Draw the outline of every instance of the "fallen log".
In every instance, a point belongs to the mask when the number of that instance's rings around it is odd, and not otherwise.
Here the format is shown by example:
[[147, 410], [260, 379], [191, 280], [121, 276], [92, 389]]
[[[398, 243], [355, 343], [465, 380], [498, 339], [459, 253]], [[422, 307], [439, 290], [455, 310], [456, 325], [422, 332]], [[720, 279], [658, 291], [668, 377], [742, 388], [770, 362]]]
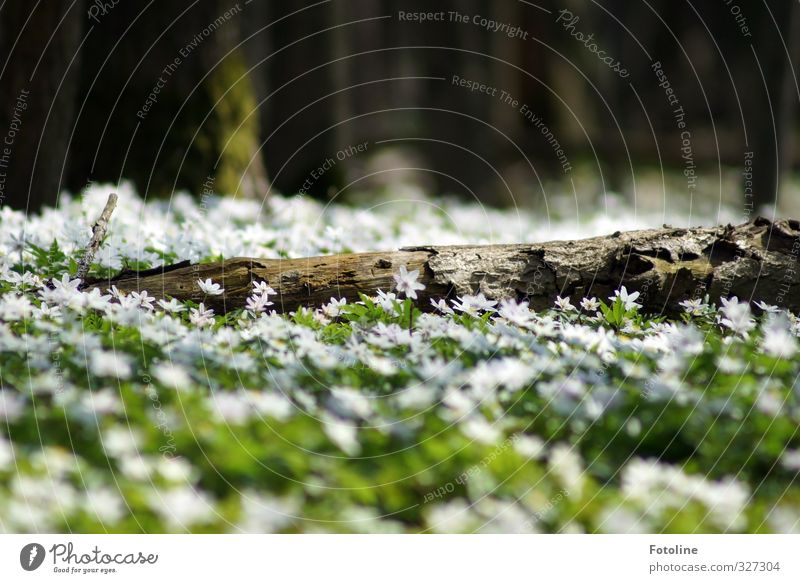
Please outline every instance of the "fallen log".
[[[762, 301], [800, 313], [800, 270], [797, 263], [800, 252], [800, 221], [757, 219], [741, 225], [704, 228], [665, 228], [627, 232], [581, 240], [480, 246], [424, 246], [404, 248], [397, 251], [348, 254], [297, 259], [232, 258], [221, 262], [160, 267], [142, 272], [126, 272], [110, 280], [87, 282], [88, 288], [114, 285], [123, 292], [147, 290], [151, 295], [197, 301], [221, 311], [244, 307], [254, 281], [265, 281], [276, 290], [275, 309], [284, 313], [302, 306], [320, 306], [335, 297], [357, 302], [359, 293], [375, 295], [378, 290], [391, 291], [394, 286], [393, 276], [403, 264], [410, 270], [417, 270], [426, 289], [419, 293], [418, 304], [423, 308], [430, 307], [430, 299], [482, 292], [491, 299], [512, 298], [528, 300], [534, 309], [550, 308], [557, 294], [577, 301], [590, 296], [605, 298], [622, 285], [641, 293], [640, 300], [648, 313], [676, 313], [680, 301], [707, 295], [715, 302], [721, 297], [736, 296], [743, 300]], [[219, 296], [204, 295], [197, 282], [210, 278], [226, 290]]]

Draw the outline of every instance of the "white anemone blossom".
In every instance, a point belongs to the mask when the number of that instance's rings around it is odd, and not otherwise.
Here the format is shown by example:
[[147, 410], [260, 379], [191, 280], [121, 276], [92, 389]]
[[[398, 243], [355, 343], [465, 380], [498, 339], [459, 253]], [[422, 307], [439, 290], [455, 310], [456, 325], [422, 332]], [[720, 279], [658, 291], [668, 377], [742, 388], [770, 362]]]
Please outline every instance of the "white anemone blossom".
[[203, 293], [214, 296], [224, 294], [224, 288], [222, 288], [220, 284], [212, 282], [211, 278], [208, 278], [204, 280], [198, 280], [198, 285]]
[[425, 285], [418, 281], [419, 275], [419, 270], [408, 271], [406, 266], [402, 265], [399, 269], [399, 272], [393, 275], [393, 277], [396, 283], [395, 287], [399, 293], [405, 294], [406, 297], [413, 299], [417, 299], [417, 293], [415, 292], [425, 289]]
[[626, 311], [634, 309], [641, 308], [641, 305], [635, 301], [640, 297], [640, 292], [635, 292], [629, 293], [624, 285], [621, 288], [615, 291], [613, 296], [609, 296], [608, 300], [615, 301], [618, 299], [621, 301]]

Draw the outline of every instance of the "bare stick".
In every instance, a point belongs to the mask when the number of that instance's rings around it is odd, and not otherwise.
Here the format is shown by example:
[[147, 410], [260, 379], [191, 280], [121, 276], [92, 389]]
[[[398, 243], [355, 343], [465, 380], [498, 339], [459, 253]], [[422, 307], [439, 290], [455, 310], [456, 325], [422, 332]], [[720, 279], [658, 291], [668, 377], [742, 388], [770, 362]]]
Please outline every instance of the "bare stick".
[[79, 264], [77, 272], [77, 278], [84, 281], [96, 254], [106, 234], [111, 215], [116, 207], [118, 197], [116, 193], [111, 193], [108, 198], [105, 207], [100, 216], [93, 226], [93, 234], [84, 254]]

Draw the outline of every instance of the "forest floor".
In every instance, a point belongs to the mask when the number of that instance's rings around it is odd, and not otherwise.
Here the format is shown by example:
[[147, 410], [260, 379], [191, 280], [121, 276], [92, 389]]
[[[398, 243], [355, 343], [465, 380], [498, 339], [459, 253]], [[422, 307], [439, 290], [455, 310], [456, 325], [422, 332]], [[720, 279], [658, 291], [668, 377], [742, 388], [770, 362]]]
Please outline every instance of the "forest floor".
[[[0, 531], [15, 532], [796, 532], [800, 531], [800, 400], [799, 319], [772, 306], [727, 298], [719, 307], [695, 300], [674, 320], [641, 313], [636, 294], [620, 288], [612, 297], [586, 297], [577, 305], [558, 298], [550, 310], [535, 312], [523, 303], [469, 296], [438, 303], [434, 312], [422, 313], [412, 305], [416, 276], [398, 271], [397, 285], [359, 303], [332, 302], [318, 310], [271, 314], [272, 288], [255, 284], [248, 308], [217, 315], [198, 302], [156, 301], [149, 293], [82, 292], [73, 276], [109, 189], [96, 186], [83, 195], [32, 217], [4, 208], [0, 214]], [[196, 262], [238, 256], [274, 258], [398, 248], [403, 245], [520, 242], [581, 237], [655, 225], [724, 222], [720, 215], [707, 220], [616, 212], [548, 220], [547, 216], [447, 201], [387, 203], [361, 209], [274, 196], [265, 204], [212, 197], [145, 203], [124, 187], [107, 236], [89, 275], [100, 276], [187, 259]], [[219, 292], [219, 284], [209, 281], [202, 284], [208, 297]]]

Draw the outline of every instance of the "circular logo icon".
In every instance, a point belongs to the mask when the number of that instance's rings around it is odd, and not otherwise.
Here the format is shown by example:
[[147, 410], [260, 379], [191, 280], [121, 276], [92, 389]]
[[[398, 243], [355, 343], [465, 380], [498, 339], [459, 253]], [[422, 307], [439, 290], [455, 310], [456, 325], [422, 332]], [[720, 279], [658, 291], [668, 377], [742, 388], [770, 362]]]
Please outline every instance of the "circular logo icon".
[[46, 555], [44, 547], [37, 543], [30, 543], [23, 547], [20, 553], [20, 563], [23, 569], [27, 571], [33, 571], [40, 567], [44, 560]]

